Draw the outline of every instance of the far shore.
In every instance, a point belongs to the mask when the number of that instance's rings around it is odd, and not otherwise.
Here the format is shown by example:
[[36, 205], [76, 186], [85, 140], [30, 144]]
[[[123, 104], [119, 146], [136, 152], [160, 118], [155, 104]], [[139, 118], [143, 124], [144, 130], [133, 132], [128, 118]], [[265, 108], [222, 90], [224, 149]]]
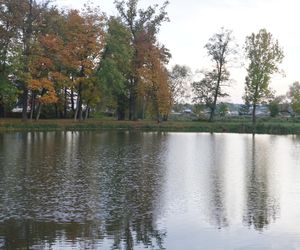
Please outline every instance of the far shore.
[[221, 133], [247, 133], [268, 134], [300, 134], [300, 122], [293, 119], [288, 120], [270, 119], [259, 119], [255, 127], [253, 126], [250, 119], [225, 119], [212, 122], [204, 121], [165, 121], [160, 123], [150, 120], [128, 121], [119, 121], [111, 119], [90, 119], [83, 121], [75, 121], [71, 119], [51, 119], [35, 121], [35, 120], [23, 122], [19, 119], [0, 119], [0, 132], [39, 131], [77, 131], [100, 130], [126, 130], [131, 131], [135, 130], [144, 131], [180, 132], [198, 132]]

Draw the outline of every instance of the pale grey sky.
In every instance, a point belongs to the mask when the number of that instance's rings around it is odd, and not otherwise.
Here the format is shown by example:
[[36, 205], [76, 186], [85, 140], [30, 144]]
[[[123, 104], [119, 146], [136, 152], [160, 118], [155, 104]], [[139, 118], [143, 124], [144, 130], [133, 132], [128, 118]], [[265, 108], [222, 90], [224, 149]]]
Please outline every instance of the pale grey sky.
[[[298, 18], [300, 7], [300, 0], [184, 0], [169, 0], [170, 3], [167, 9], [171, 22], [163, 24], [160, 34], [160, 42], [166, 45], [170, 50], [172, 54], [171, 66], [176, 63], [190, 66], [193, 70], [209, 68], [210, 65], [204, 47], [210, 37], [222, 27], [233, 30], [233, 34], [236, 38], [236, 42], [242, 47], [245, 41], [245, 37], [253, 32], [257, 32], [261, 28], [265, 28], [273, 34], [283, 48], [285, 53], [285, 57], [281, 67], [284, 70], [286, 77], [279, 75], [274, 76], [272, 80], [271, 87], [276, 90], [276, 94], [285, 94], [289, 85], [295, 81], [300, 80], [300, 74], [298, 62], [300, 55], [300, 30], [298, 26]], [[246, 73], [245, 68], [233, 68], [231, 71], [234, 82], [229, 90], [231, 97], [226, 101], [241, 102], [244, 88], [244, 81]], [[93, 0], [94, 4], [100, 6], [103, 11], [110, 15], [115, 15], [117, 12], [114, 7], [113, 0]], [[56, 0], [56, 4], [61, 7], [66, 7], [81, 8], [85, 2], [84, 0]], [[156, 3], [162, 4], [165, 0], [140, 0], [141, 6], [148, 6]]]

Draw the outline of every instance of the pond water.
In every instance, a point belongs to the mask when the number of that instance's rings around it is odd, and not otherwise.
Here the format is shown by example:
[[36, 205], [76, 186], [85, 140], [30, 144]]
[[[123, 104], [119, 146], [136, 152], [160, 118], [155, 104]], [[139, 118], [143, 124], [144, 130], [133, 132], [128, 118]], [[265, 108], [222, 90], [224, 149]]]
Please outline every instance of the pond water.
[[0, 249], [173, 249], [300, 249], [300, 137], [294, 136], [188, 133], [152, 133], [116, 131], [92, 132], [45, 132], [11, 133], [0, 134]]

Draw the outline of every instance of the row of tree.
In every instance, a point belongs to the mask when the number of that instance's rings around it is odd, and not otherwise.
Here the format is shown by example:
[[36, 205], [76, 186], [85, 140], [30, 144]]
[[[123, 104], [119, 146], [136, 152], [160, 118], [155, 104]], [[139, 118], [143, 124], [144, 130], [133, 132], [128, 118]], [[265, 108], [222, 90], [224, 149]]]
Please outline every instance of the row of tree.
[[167, 1], [160, 8], [157, 4], [144, 9], [138, 9], [138, 0], [114, 1], [119, 15], [108, 18], [97, 8], [86, 5], [82, 11], [72, 9], [65, 11], [50, 5], [50, 1], [39, 2], [34, 0], [1, 0], [0, 5], [0, 108], [2, 116], [16, 104], [16, 98], [22, 106], [22, 116], [24, 120], [31, 118], [39, 119], [43, 107], [60, 117], [65, 118], [72, 116], [76, 119], [85, 119], [89, 114], [90, 110], [95, 108], [99, 103], [116, 110], [118, 119], [128, 118], [133, 120], [150, 115], [160, 119], [167, 116], [173, 103], [172, 90], [166, 65], [171, 55], [167, 49], [158, 42], [157, 36], [161, 24], [168, 20], [166, 11]]
[[[151, 116], [158, 120], [167, 119], [173, 104], [184, 101], [191, 76], [190, 68], [176, 64], [169, 72], [166, 67], [171, 56], [167, 48], [159, 42], [157, 36], [162, 23], [168, 21], [166, 9], [168, 1], [161, 6], [156, 5], [143, 9], [138, 9], [138, 0], [114, 0], [118, 15], [108, 18], [100, 9], [88, 5], [81, 11], [71, 9], [66, 11], [51, 5], [49, 0], [41, 2], [33, 0], [1, 0], [0, 5], [0, 115], [4, 116], [6, 112], [16, 105], [16, 99], [22, 107], [22, 119], [39, 119], [42, 112], [49, 112], [61, 118], [86, 119], [90, 112], [100, 106], [116, 111], [117, 118], [135, 120]], [[273, 39], [272, 34], [263, 29], [256, 34], [252, 34], [246, 38], [245, 51], [248, 62], [244, 101], [253, 107], [253, 121], [254, 123], [256, 106], [271, 95], [269, 84], [272, 74], [278, 72], [278, 66], [283, 58], [283, 52], [277, 41]], [[218, 99], [228, 95], [223, 89], [230, 81], [230, 73], [228, 69], [238, 51], [230, 30], [221, 29], [219, 33], [214, 34], [205, 47], [213, 64], [211, 70], [203, 72], [202, 80], [191, 83], [195, 103], [203, 105], [210, 109], [210, 120], [214, 119]]]
[[[270, 81], [273, 74], [279, 71], [278, 65], [280, 64], [284, 56], [283, 52], [278, 43], [278, 41], [273, 39], [272, 34], [263, 29], [261, 29], [257, 34], [253, 33], [246, 38], [245, 49], [245, 54], [248, 61], [247, 74], [245, 81], [245, 93], [243, 98], [248, 106], [252, 106], [252, 120], [254, 124], [256, 121], [256, 111], [257, 105], [266, 100], [272, 98], [273, 94], [269, 86]], [[203, 72], [204, 76], [200, 81], [193, 83], [194, 101], [196, 103], [203, 104], [210, 109], [210, 120], [213, 120], [215, 113], [218, 98], [228, 96], [226, 92], [223, 91], [223, 87], [228, 85], [230, 81], [230, 73], [228, 70], [228, 66], [232, 61], [237, 53], [237, 46], [234, 42], [231, 31], [222, 29], [221, 31], [213, 36], [205, 46], [213, 63], [212, 70]]]

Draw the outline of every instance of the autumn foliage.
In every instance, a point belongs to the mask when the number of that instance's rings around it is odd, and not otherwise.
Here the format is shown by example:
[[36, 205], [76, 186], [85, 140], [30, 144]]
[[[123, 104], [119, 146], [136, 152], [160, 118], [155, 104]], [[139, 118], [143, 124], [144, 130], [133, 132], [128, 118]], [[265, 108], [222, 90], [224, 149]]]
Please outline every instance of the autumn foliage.
[[150, 117], [160, 120], [170, 112], [172, 102], [166, 65], [168, 60], [163, 46], [159, 45], [156, 35], [162, 22], [167, 20], [165, 9], [167, 3], [160, 9], [156, 6], [151, 6], [145, 10], [138, 10], [136, 0], [120, 1], [115, 2], [119, 15], [108, 19], [99, 8], [91, 5], [85, 5], [83, 10], [61, 10], [52, 6], [49, 1], [40, 2], [31, 0], [19, 1], [3, 0], [0, 7], [0, 40], [1, 44], [0, 57], [0, 77], [7, 79], [8, 85], [19, 89], [19, 99], [14, 101], [23, 107], [23, 119], [53, 116], [64, 118], [84, 119], [88, 117], [91, 111], [100, 110], [115, 110], [119, 119], [134, 119]]

